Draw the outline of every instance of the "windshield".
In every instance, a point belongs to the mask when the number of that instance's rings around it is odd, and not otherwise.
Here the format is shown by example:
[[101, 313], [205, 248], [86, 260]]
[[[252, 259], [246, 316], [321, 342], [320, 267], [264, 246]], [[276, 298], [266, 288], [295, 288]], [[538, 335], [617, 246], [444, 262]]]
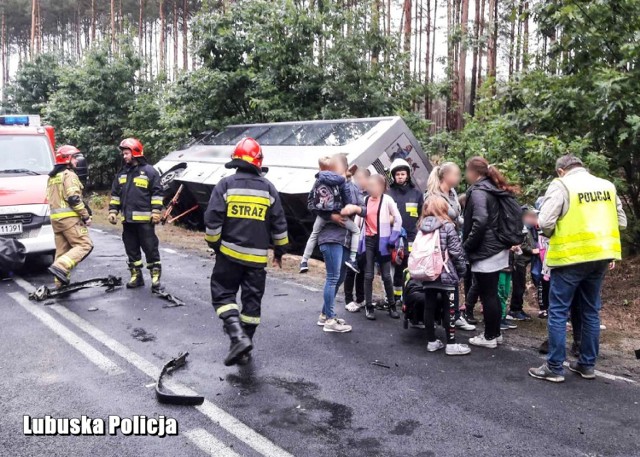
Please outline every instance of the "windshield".
[[21, 173], [29, 172], [35, 172], [41, 174], [48, 173], [53, 167], [53, 159], [49, 141], [47, 137], [38, 135], [0, 135], [0, 172], [8, 170], [20, 170]]

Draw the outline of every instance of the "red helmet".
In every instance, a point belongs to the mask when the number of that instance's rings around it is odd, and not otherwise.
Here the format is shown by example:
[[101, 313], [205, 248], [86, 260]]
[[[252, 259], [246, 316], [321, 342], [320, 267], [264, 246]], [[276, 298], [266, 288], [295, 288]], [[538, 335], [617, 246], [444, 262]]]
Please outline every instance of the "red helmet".
[[254, 138], [246, 137], [238, 142], [231, 157], [233, 159], [237, 159], [245, 161], [260, 169], [262, 168], [263, 153], [260, 145]]
[[55, 165], [62, 164], [69, 164], [73, 156], [81, 152], [75, 146], [69, 145], [63, 145], [56, 150], [55, 157]]
[[120, 143], [119, 148], [120, 150], [129, 149], [133, 157], [144, 157], [143, 150], [143, 145], [138, 139], [134, 138], [126, 138]]

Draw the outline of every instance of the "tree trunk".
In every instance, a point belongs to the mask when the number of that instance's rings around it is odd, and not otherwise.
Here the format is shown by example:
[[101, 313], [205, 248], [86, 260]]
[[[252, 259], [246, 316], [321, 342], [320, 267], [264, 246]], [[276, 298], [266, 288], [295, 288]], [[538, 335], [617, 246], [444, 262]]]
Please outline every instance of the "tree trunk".
[[492, 93], [495, 94], [496, 87], [495, 83], [497, 63], [497, 45], [498, 31], [497, 22], [498, 0], [489, 0], [489, 23], [488, 30], [489, 34], [488, 47], [488, 63], [487, 74], [488, 78], [492, 79]]
[[514, 9], [512, 6], [511, 10], [510, 27], [509, 37], [508, 60], [508, 80], [511, 81], [513, 74], [514, 70], [515, 50], [515, 40], [516, 18], [514, 13]]
[[92, 45], [95, 41], [96, 37], [96, 15], [95, 4], [95, 0], [91, 0], [91, 41]]
[[516, 39], [515, 60], [515, 71], [517, 75], [520, 71], [522, 43], [523, 14], [523, 4], [522, 0], [519, 0], [518, 10], [517, 31]]
[[188, 23], [189, 15], [188, 4], [188, 0], [183, 0], [183, 5], [182, 28], [182, 38], [183, 66], [183, 70], [188, 71]]
[[0, 18], [0, 38], [1, 44], [0, 48], [1, 52], [2, 68], [1, 67], [2, 73], [1, 79], [2, 81], [2, 102], [6, 101], [7, 69], [7, 57], [8, 49], [6, 41], [7, 40], [6, 25], [6, 16], [5, 11], [6, 10], [2, 9], [2, 14]]
[[479, 40], [480, 18], [480, 0], [475, 0], [475, 9], [474, 32], [474, 43], [472, 60], [471, 83], [470, 91], [469, 112], [471, 116], [475, 116], [475, 105], [477, 90], [477, 78], [478, 64], [479, 46], [480, 48]]
[[529, 64], [529, 2], [525, 0], [524, 2], [523, 31], [522, 61], [522, 71], [525, 72], [527, 71]]
[[160, 0], [159, 4], [160, 24], [160, 38], [159, 51], [160, 55], [159, 58], [159, 72], [166, 72], [166, 20], [164, 8], [165, 4], [165, 0]]
[[431, 87], [430, 85], [431, 81], [430, 58], [431, 46], [431, 0], [427, 0], [426, 32], [426, 42], [424, 60], [425, 58], [425, 84], [429, 85], [425, 91], [425, 119], [431, 119], [432, 114], [431, 111], [431, 99], [430, 95]]
[[[434, 0], [433, 24], [432, 45], [430, 64], [431, 68], [430, 69], [430, 84], [433, 85], [434, 81], [434, 71], [435, 55], [436, 43], [437, 21], [437, 14], [438, 0]], [[431, 105], [429, 109], [430, 115], [433, 116], [433, 100], [430, 100]]]
[[381, 7], [380, 0], [374, 0], [372, 4], [372, 17], [371, 30], [372, 34], [375, 38], [374, 45], [371, 51], [371, 66], [372, 68], [376, 67], [379, 62], [380, 47], [377, 43], [378, 37], [380, 34], [380, 15]]
[[[478, 63], [477, 78], [477, 88], [481, 88], [483, 81], [483, 70], [482, 72], [483, 57], [484, 53], [485, 55], [484, 46], [482, 42], [479, 45], [478, 53], [479, 53]], [[486, 29], [485, 22], [485, 12], [486, 0], [481, 0], [481, 18], [479, 26], [479, 36], [483, 37]]]
[[469, 0], [462, 0], [461, 9], [461, 34], [462, 40], [460, 45], [458, 79], [458, 96], [459, 98], [457, 126], [460, 130], [463, 126], [464, 120], [464, 114], [466, 107], [466, 65], [467, 53], [469, 4]]
[[144, 19], [144, 12], [145, 0], [139, 0], [139, 17], [138, 36], [139, 54], [141, 59], [144, 61], [145, 48], [144, 43], [143, 27]]
[[37, 4], [37, 0], [32, 0], [31, 17], [31, 29], [30, 42], [31, 58], [34, 59], [36, 52], [35, 46], [36, 34], [36, 24]]
[[111, 49], [115, 54], [116, 48], [116, 19], [115, 17], [116, 13], [115, 4], [115, 0], [111, 0], [110, 5], [110, 18], [111, 40]]
[[403, 12], [404, 20], [404, 28], [403, 32], [404, 36], [404, 43], [403, 50], [407, 55], [407, 59], [405, 65], [404, 73], [405, 84], [408, 85], [410, 80], [410, 64], [411, 42], [412, 24], [411, 20], [412, 10], [412, 0], [404, 0]]
[[173, 43], [173, 76], [175, 80], [177, 78], [178, 70], [178, 24], [178, 10], [177, 5], [179, 0], [173, 0], [173, 29], [172, 33]]

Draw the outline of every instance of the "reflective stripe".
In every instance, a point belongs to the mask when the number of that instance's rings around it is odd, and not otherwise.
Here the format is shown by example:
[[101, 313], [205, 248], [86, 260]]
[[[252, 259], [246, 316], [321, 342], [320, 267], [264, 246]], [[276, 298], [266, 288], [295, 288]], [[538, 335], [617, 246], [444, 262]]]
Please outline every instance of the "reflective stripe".
[[125, 184], [127, 180], [127, 176], [125, 175], [121, 175], [119, 178], [119, 184]]
[[289, 243], [288, 234], [286, 231], [278, 234], [272, 234], [273, 241], [275, 246], [281, 246], [285, 245]]
[[132, 262], [132, 265], [135, 266], [142, 266], [143, 264], [142, 260], [140, 260], [138, 261]]
[[51, 208], [51, 212], [50, 219], [55, 220], [57, 220], [70, 217], [79, 217], [79, 214], [71, 208], [67, 207], [62, 208], [52, 209]]
[[137, 221], [149, 221], [151, 218], [151, 212], [141, 212], [133, 211], [132, 214], [132, 220]]
[[269, 191], [253, 189], [239, 188], [234, 188], [232, 189], [228, 189], [224, 195], [225, 201], [227, 198], [227, 196], [234, 195], [246, 195], [253, 196], [268, 198], [271, 204], [276, 200], [270, 195]]
[[149, 183], [148, 178], [137, 177], [133, 179], [134, 184], [136, 187], [147, 188]]
[[226, 312], [234, 310], [239, 311], [239, 308], [237, 304], [226, 304], [228, 305], [223, 305], [217, 308], [215, 313], [219, 316]]
[[226, 203], [251, 203], [260, 204], [266, 206], [270, 206], [270, 201], [268, 198], [256, 196], [238, 195], [230, 195], [226, 197]]
[[248, 262], [260, 264], [266, 264], [268, 260], [268, 249], [258, 249], [246, 248], [230, 243], [223, 241], [220, 250], [223, 254], [236, 259]]
[[221, 236], [222, 227], [218, 227], [220, 228], [214, 229], [206, 228], [205, 237], [205, 241], [209, 242], [210, 243], [214, 243], [218, 242]]
[[241, 322], [248, 324], [257, 325], [261, 324], [260, 323], [260, 317], [254, 317], [241, 314], [240, 317]]
[[158, 205], [162, 206], [163, 204], [163, 200], [161, 199], [152, 199], [151, 201], [151, 205]]
[[407, 214], [411, 217], [417, 218], [418, 216], [418, 204], [416, 203], [406, 203], [405, 206]]
[[76, 265], [76, 262], [66, 255], [62, 255], [55, 260], [65, 265], [66, 269], [69, 270], [73, 269]]
[[116, 196], [111, 196], [110, 205], [120, 205], [121, 200], [120, 197]]
[[69, 194], [73, 192], [80, 192], [80, 188], [76, 186], [71, 186], [66, 189], [67, 190], [67, 194]]

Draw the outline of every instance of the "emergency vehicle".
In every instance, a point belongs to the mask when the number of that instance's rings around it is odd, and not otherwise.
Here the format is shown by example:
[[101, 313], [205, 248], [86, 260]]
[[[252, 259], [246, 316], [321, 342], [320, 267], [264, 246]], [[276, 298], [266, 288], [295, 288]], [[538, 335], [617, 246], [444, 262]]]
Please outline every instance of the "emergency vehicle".
[[53, 127], [40, 125], [40, 116], [28, 115], [0, 115], [0, 237], [16, 238], [25, 246], [27, 254], [51, 255], [55, 253], [54, 235], [49, 218], [49, 207], [46, 197], [48, 174], [54, 166], [54, 147], [55, 141]]

